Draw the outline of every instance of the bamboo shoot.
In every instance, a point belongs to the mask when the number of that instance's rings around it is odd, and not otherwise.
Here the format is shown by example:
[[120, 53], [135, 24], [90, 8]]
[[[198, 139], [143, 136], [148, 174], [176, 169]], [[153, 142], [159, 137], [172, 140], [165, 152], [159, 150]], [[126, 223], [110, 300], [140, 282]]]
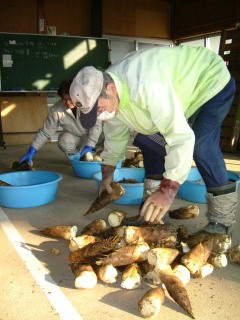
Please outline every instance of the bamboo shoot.
[[76, 236], [78, 230], [77, 226], [51, 226], [40, 230], [40, 233], [46, 236], [53, 238], [57, 238], [62, 239], [69, 240]]
[[92, 267], [89, 265], [82, 264], [78, 265], [73, 264], [71, 267], [73, 273], [75, 277], [74, 283], [76, 288], [81, 289], [90, 289], [94, 287], [97, 283], [97, 277]]
[[148, 318], [156, 316], [160, 313], [161, 307], [165, 300], [165, 295], [164, 291], [161, 287], [157, 287], [146, 292], [144, 296], [141, 299], [138, 304], [138, 308], [140, 315], [144, 318]]
[[137, 263], [133, 263], [125, 267], [122, 273], [121, 286], [122, 288], [129, 289], [129, 290], [132, 289], [138, 288], [141, 284], [142, 276], [141, 271]]

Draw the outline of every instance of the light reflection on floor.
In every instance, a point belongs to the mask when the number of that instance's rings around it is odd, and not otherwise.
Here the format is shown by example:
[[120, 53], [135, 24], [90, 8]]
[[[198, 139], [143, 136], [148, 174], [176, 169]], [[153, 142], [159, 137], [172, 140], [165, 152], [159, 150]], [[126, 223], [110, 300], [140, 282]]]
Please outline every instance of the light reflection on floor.
[[227, 170], [233, 171], [239, 173], [240, 173], [240, 155], [232, 154], [233, 155], [229, 154], [224, 154], [224, 158], [227, 168]]

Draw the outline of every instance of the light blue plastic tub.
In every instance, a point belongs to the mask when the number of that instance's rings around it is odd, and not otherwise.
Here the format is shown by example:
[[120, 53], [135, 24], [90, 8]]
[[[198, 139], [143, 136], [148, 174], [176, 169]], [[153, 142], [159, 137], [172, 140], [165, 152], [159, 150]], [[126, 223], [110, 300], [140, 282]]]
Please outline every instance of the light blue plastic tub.
[[[76, 154], [74, 155], [69, 156], [70, 162], [75, 176], [81, 178], [88, 179], [92, 179], [93, 175], [94, 174], [100, 171], [101, 171], [101, 163], [103, 162], [97, 162], [83, 161], [79, 161], [80, 154]], [[118, 162], [120, 163], [117, 166], [117, 168], [121, 168], [122, 162]]]
[[[120, 183], [126, 191], [124, 195], [114, 202], [116, 204], [133, 205], [137, 204], [141, 204], [143, 200], [144, 187], [145, 169], [143, 168], [119, 168], [121, 169], [116, 169], [114, 173], [114, 181], [118, 182], [124, 179], [135, 179], [139, 182], [137, 183]], [[101, 181], [102, 179], [102, 172], [98, 172], [93, 175], [93, 179], [95, 179], [97, 184], [98, 189], [99, 191]]]
[[0, 174], [0, 180], [1, 180], [10, 184], [14, 186], [0, 186], [0, 206], [10, 208], [28, 208], [35, 207], [47, 204], [55, 200], [58, 188], [58, 184], [61, 179], [62, 181], [62, 176], [58, 173], [47, 171], [22, 171], [18, 172], [14, 172], [10, 173]]
[[[178, 195], [181, 199], [193, 202], [200, 203], [206, 203], [206, 194], [207, 192], [205, 184], [202, 180], [202, 177], [199, 172], [197, 168], [193, 167], [191, 170], [186, 181], [181, 185], [178, 191]], [[233, 172], [229, 171], [228, 170], [228, 174], [229, 180], [238, 182], [237, 183], [237, 189], [240, 182], [240, 178], [239, 175]]]

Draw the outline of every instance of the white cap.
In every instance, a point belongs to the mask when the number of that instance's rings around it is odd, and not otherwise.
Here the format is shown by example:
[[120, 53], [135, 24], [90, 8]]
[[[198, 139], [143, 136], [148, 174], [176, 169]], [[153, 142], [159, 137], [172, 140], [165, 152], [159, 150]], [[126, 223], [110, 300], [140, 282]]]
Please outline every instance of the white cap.
[[95, 104], [102, 90], [103, 86], [103, 73], [92, 66], [88, 66], [81, 69], [73, 80], [72, 84], [71, 84], [69, 92], [71, 99], [74, 103], [80, 102], [81, 106], [80, 107], [82, 113], [87, 114], [91, 111]]

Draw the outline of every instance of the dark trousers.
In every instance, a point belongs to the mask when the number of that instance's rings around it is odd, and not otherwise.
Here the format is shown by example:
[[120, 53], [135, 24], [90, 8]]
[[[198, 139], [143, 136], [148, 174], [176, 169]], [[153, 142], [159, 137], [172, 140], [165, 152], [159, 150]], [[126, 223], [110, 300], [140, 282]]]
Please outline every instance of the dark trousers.
[[[236, 87], [234, 78], [231, 79], [224, 89], [202, 106], [189, 120], [189, 122], [195, 135], [195, 142], [193, 158], [200, 173], [205, 183], [207, 188], [212, 188], [224, 186], [229, 183], [226, 167], [220, 147], [220, 136], [221, 126], [223, 121], [230, 109], [235, 95]], [[143, 155], [145, 168], [147, 177], [153, 175], [162, 175], [165, 171], [164, 164], [164, 160], [166, 153], [165, 148], [163, 143], [153, 143], [153, 135], [149, 136], [138, 134], [135, 139], [133, 144], [139, 148]], [[164, 140], [164, 138], [158, 133], [159, 136]]]

